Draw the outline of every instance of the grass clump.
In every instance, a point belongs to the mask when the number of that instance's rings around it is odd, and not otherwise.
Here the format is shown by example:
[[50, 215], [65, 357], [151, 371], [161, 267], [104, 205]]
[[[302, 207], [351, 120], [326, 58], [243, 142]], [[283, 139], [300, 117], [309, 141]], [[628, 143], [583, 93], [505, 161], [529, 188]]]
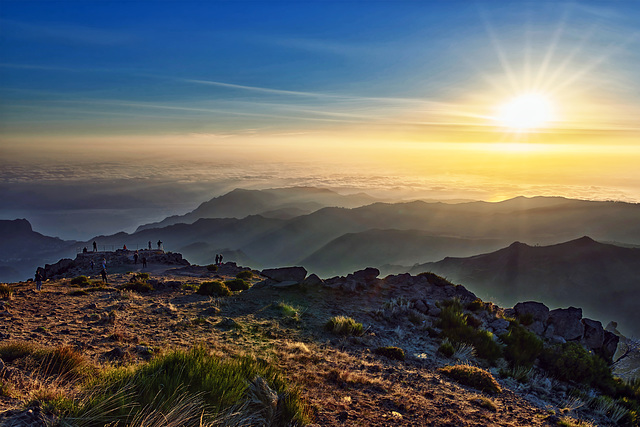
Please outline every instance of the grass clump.
[[405, 360], [405, 353], [403, 349], [397, 347], [391, 346], [384, 347], [375, 348], [374, 353], [380, 355], [381, 355], [393, 360], [397, 360], [401, 361]]
[[570, 342], [563, 344], [553, 346], [542, 351], [540, 358], [540, 365], [544, 369], [551, 375], [563, 381], [573, 381], [597, 388], [606, 393], [611, 394], [615, 391], [615, 386], [610, 369], [604, 360], [600, 357], [588, 351], [578, 343]]
[[535, 333], [531, 332], [516, 322], [511, 322], [508, 332], [499, 337], [505, 345], [504, 352], [504, 357], [509, 363], [511, 367], [531, 367], [543, 350], [543, 342], [539, 339]]
[[299, 320], [299, 313], [298, 309], [297, 309], [291, 305], [284, 302], [279, 302], [276, 306], [276, 308], [284, 317], [291, 318], [295, 320]]
[[253, 272], [250, 270], [244, 270], [236, 274], [236, 278], [239, 279], [244, 279], [242, 280], [250, 279], [254, 276]]
[[206, 267], [209, 272], [217, 272], [218, 270], [218, 266], [215, 264], [210, 264], [206, 266]]
[[[72, 422], [90, 420], [90, 425], [108, 425], [119, 426], [130, 425], [138, 420], [145, 419], [140, 425], [203, 425], [233, 410], [244, 414], [244, 425], [270, 425], [275, 426], [304, 425], [310, 421], [309, 411], [302, 402], [299, 391], [288, 386], [281, 376], [272, 366], [249, 357], [235, 358], [223, 360], [212, 355], [202, 346], [197, 346], [189, 350], [176, 350], [155, 358], [145, 364], [132, 368], [111, 369], [94, 381], [89, 398], [76, 410], [66, 416]], [[166, 422], [180, 412], [182, 416], [178, 424]], [[157, 418], [160, 424], [151, 423], [151, 416]]]
[[141, 293], [145, 293], [153, 291], [153, 287], [145, 281], [134, 280], [120, 286], [120, 290], [126, 290]]
[[492, 375], [487, 371], [474, 366], [463, 364], [446, 366], [438, 370], [443, 374], [464, 385], [466, 385], [491, 394], [498, 393], [502, 391], [500, 386]]
[[228, 289], [232, 291], [239, 291], [246, 290], [250, 288], [250, 284], [247, 282], [241, 279], [234, 279], [232, 280], [228, 280], [224, 282]]
[[446, 357], [452, 357], [455, 352], [455, 348], [448, 338], [445, 338], [441, 343], [438, 349], [438, 353], [439, 352]]
[[364, 334], [364, 329], [362, 323], [356, 322], [353, 318], [344, 316], [335, 316], [330, 318], [326, 324], [325, 323], [325, 328], [331, 332], [340, 335], [349, 335], [360, 336]]
[[484, 303], [480, 298], [477, 298], [471, 302], [468, 303], [465, 308], [470, 311], [475, 312], [479, 311], [485, 308], [485, 304]]
[[443, 331], [439, 335], [444, 338], [448, 338], [451, 343], [465, 343], [473, 346], [477, 356], [487, 360], [493, 362], [502, 356], [502, 348], [494, 339], [492, 333], [486, 330], [482, 330], [468, 324], [468, 316], [462, 312], [462, 306], [458, 298], [440, 302], [441, 311], [440, 317], [435, 325]]
[[14, 291], [12, 287], [7, 284], [0, 284], [0, 298], [7, 300], [9, 300], [13, 297]]
[[196, 293], [201, 295], [212, 296], [227, 296], [231, 295], [231, 291], [229, 289], [226, 284], [219, 281], [210, 281], [201, 283]]

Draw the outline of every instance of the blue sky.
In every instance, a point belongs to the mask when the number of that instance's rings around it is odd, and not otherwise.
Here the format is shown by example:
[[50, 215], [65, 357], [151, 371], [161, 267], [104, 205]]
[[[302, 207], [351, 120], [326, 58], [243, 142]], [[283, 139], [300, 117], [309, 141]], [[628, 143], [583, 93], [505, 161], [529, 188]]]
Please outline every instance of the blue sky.
[[[294, 131], [363, 124], [377, 124], [415, 110], [422, 111], [425, 121], [459, 122], [455, 113], [464, 112], [469, 95], [490, 93], [492, 77], [502, 78], [510, 68], [517, 74], [527, 61], [538, 70], [553, 46], [551, 69], [558, 69], [563, 59], [573, 55], [570, 65], [580, 70], [599, 67], [599, 73], [611, 66], [600, 58], [617, 49], [614, 67], [608, 71], [617, 81], [630, 82], [638, 68], [638, 55], [632, 53], [638, 45], [639, 2], [440, 2], [266, 2], [80, 1], [1, 1], [0, 97], [1, 129], [5, 134], [148, 134], [204, 132], [234, 134], [258, 130]], [[638, 87], [619, 89], [610, 84], [614, 96], [638, 96]], [[581, 77], [581, 83], [600, 84], [597, 71]]]

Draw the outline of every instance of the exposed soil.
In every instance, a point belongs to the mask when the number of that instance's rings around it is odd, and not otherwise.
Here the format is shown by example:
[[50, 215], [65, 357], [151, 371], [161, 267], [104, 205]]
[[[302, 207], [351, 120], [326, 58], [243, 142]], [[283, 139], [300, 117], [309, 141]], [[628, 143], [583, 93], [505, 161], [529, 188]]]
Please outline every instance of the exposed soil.
[[[244, 352], [276, 362], [291, 382], [299, 386], [314, 414], [317, 426], [530, 426], [556, 425], [557, 418], [503, 385], [504, 391], [497, 395], [488, 395], [469, 387], [459, 385], [438, 372], [436, 368], [455, 362], [437, 354], [437, 341], [415, 328], [381, 319], [372, 313], [390, 299], [422, 291], [414, 287], [397, 285], [378, 286], [367, 292], [347, 292], [325, 286], [307, 288], [293, 287], [279, 288], [263, 283], [229, 297], [215, 298], [199, 295], [183, 286], [217, 278], [232, 279], [240, 269], [229, 263], [213, 274], [202, 267], [174, 268], [152, 265], [148, 268], [155, 291], [143, 294], [113, 290], [72, 296], [79, 288], [70, 286], [68, 280], [46, 281], [41, 292], [36, 292], [34, 283], [14, 284], [15, 294], [6, 304], [0, 330], [1, 342], [27, 340], [47, 346], [72, 346], [97, 363], [127, 364], [141, 362], [156, 353], [171, 348], [188, 348], [201, 341], [222, 356]], [[349, 315], [367, 327], [363, 337], [340, 338], [323, 329], [330, 316]], [[380, 345], [396, 345], [408, 352], [406, 361], [394, 361], [372, 352]], [[0, 397], [0, 412], [23, 408], [24, 402], [9, 397]], [[109, 277], [111, 287], [126, 283], [131, 275], [122, 271]], [[298, 317], [287, 316], [276, 307], [281, 301], [297, 309]], [[257, 283], [264, 278], [256, 277], [252, 282]]]

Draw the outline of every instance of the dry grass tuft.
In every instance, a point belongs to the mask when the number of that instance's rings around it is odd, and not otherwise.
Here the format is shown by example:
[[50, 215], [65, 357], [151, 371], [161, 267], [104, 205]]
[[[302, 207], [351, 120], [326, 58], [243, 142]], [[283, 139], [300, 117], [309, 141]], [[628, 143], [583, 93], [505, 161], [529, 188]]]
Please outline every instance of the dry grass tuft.
[[477, 367], [465, 364], [457, 364], [459, 365], [446, 366], [438, 370], [445, 375], [462, 384], [490, 393], [501, 393], [502, 389], [493, 376], [487, 371]]

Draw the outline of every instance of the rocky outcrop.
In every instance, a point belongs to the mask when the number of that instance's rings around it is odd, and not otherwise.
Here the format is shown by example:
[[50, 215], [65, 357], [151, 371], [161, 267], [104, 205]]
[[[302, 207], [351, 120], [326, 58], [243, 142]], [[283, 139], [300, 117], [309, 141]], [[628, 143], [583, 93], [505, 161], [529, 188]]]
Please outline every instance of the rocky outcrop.
[[546, 323], [549, 317], [549, 313], [550, 311], [548, 307], [542, 303], [533, 301], [528, 301], [517, 303], [514, 307], [515, 313], [518, 318], [522, 318], [530, 316], [532, 320], [532, 323], [538, 321], [543, 323]]
[[603, 345], [604, 341], [604, 329], [601, 322], [585, 318], [581, 320], [584, 326], [583, 344], [588, 348], [596, 350], [600, 349]]
[[307, 275], [307, 270], [303, 267], [284, 267], [280, 268], [276, 268], [266, 269], [261, 271], [261, 275], [266, 277], [277, 282], [291, 282], [302, 283]]

